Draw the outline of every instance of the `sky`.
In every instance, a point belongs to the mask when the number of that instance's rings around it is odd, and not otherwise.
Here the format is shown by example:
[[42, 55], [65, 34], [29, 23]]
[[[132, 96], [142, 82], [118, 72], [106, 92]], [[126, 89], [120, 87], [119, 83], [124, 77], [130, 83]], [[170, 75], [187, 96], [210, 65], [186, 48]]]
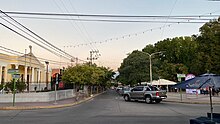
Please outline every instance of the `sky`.
[[[130, 53], [134, 50], [142, 50], [147, 45], [156, 43], [161, 40], [168, 38], [172, 38], [182, 36], [190, 36], [194, 34], [199, 34], [199, 28], [205, 23], [191, 23], [169, 24], [170, 19], [165, 18], [162, 23], [151, 23], [147, 22], [143, 23], [122, 23], [82, 21], [54, 20], [38, 19], [22, 18], [12, 17], [54, 45], [75, 57], [87, 61], [87, 59], [91, 50], [98, 50], [100, 55], [98, 59], [94, 61], [97, 65], [109, 67], [115, 70], [119, 67], [123, 60]], [[68, 13], [89, 14], [122, 15], [161, 15], [165, 16], [190, 15], [220, 15], [220, 2], [216, 1], [200, 0], [1, 0], [0, 9], [5, 12], [13, 11], [14, 12], [32, 12], [55, 13]], [[1, 26], [0, 27], [0, 46], [15, 50], [24, 53], [27, 48], [27, 52], [30, 44], [33, 48], [33, 52], [35, 56], [60, 62], [70, 62], [61, 57], [58, 57], [44, 49]], [[58, 68], [65, 65], [57, 64], [49, 65], [54, 68]], [[8, 26], [12, 27], [0, 17], [0, 22]], [[77, 19], [82, 19], [85, 17], [74, 17]], [[73, 17], [64, 17], [66, 19], [72, 19]], [[181, 20], [181, 22], [186, 22], [189, 20]], [[156, 18], [152, 20], [158, 21]], [[4, 53], [1, 49], [0, 53]]]

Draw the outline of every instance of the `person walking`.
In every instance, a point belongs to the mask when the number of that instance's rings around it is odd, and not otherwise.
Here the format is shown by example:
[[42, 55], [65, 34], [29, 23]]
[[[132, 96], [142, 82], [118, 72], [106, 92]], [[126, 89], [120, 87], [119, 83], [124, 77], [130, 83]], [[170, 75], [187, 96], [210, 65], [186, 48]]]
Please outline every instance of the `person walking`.
[[77, 102], [79, 99], [79, 93], [80, 95], [79, 90], [78, 88], [76, 91], [76, 97], [75, 98]]

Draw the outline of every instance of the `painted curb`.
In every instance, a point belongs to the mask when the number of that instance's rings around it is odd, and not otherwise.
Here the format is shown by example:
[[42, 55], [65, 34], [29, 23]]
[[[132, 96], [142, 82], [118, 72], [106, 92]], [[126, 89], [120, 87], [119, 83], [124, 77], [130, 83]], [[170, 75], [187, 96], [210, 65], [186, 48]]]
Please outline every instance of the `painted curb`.
[[4, 107], [0, 107], [0, 110], [27, 110], [42, 109], [48, 109], [61, 108], [68, 107], [72, 106], [77, 105], [90, 100], [97, 96], [102, 94], [106, 92], [101, 92], [103, 93], [96, 94], [92, 96], [81, 100], [73, 103], [64, 104], [60, 105], [43, 106], [17, 106], [13, 107], [13, 106]]
[[[191, 104], [210, 104], [210, 102], [204, 102], [190, 101], [182, 101], [168, 100], [163, 100], [163, 102], [167, 102], [178, 103]], [[214, 102], [214, 103], [211, 104], [215, 105], [220, 105], [220, 103], [219, 103]]]

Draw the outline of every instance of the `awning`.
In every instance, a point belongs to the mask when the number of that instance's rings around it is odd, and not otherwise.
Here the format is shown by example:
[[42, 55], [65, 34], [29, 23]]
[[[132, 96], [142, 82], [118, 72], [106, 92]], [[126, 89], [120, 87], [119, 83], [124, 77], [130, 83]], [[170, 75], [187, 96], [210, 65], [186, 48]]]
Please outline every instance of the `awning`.
[[152, 83], [152, 85], [175, 85], [177, 83], [175, 82], [164, 79], [160, 79], [158, 80], [154, 80]]

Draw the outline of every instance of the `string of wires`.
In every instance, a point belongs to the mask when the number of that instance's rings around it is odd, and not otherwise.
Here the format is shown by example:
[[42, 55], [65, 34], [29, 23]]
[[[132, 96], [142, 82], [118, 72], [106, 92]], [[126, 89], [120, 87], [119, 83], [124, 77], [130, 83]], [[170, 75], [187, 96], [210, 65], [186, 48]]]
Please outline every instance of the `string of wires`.
[[219, 14], [213, 15], [214, 14], [204, 15], [175, 15], [170, 16], [158, 15], [112, 15], [108, 14], [110, 15], [102, 14], [81, 14], [65, 13], [48, 13], [32, 12], [20, 12], [6, 11], [5, 13], [9, 14], [18, 15], [30, 15], [51, 16], [66, 16], [64, 17], [68, 16], [83, 17], [103, 17], [107, 18], [105, 17], [116, 18], [160, 18], [167, 19], [165, 18], [175, 19], [179, 19], [177, 18], [184, 19], [196, 18], [207, 17], [214, 17], [219, 16]]
[[[0, 18], [4, 20], [7, 23], [17, 29], [14, 29], [10, 27], [5, 24], [1, 23], [0, 24], [1, 25], [11, 31], [17, 34], [31, 42], [52, 53], [55, 55], [60, 57], [61, 56], [66, 59], [68, 60], [72, 60], [77, 58], [67, 53], [54, 45], [40, 36], [38, 35], [34, 32], [25, 26], [23, 25], [13, 18], [6, 13], [0, 10], [0, 13], [4, 16], [0, 16]], [[79, 59], [77, 60], [81, 61], [86, 62], [83, 60]]]
[[[64, 21], [66, 20], [79, 21], [88, 21], [93, 22], [91, 21], [100, 22], [129, 23], [164, 23], [168, 24], [160, 27], [153, 28], [140, 32], [131, 34], [127, 34], [120, 37], [110, 38], [103, 41], [98, 42], [81, 43], [83, 44], [74, 45], [64, 46], [64, 48], [73, 47], [73, 48], [77, 47], [90, 45], [95, 44], [100, 44], [106, 42], [127, 38], [140, 35], [150, 31], [159, 30], [169, 27], [174, 24], [196, 24], [205, 23], [211, 20], [218, 18], [220, 15], [218, 14], [209, 13], [201, 15], [171, 15], [167, 16], [159, 15], [120, 15], [92, 14], [86, 14], [66, 13], [49, 13], [29, 12], [5, 12], [12, 15], [13, 17], [18, 18], [40, 19], [60, 20]], [[73, 17], [71, 18], [62, 18], [64, 17], [68, 16], [66, 17]], [[166, 20], [170, 19], [169, 20], [169, 21]]]
[[[14, 55], [18, 57], [26, 57], [26, 59], [28, 59], [32, 58], [31, 56], [25, 53], [19, 52], [2, 46], [0, 46], [0, 51], [5, 51], [3, 52], [8, 53]], [[70, 62], [61, 62], [53, 60], [47, 59], [40, 57], [35, 56], [37, 59], [43, 63], [46, 61], [50, 62], [50, 64], [59, 65], [60, 63], [65, 64], [73, 64]], [[18, 60], [14, 57], [11, 57], [7, 55], [7, 57], [4, 56], [6, 55], [0, 54], [0, 59], [9, 60]], [[31, 62], [34, 64], [40, 64], [33, 61]], [[21, 59], [21, 60], [18, 61], [24, 62], [25, 62], [25, 61]]]
[[[193, 24], [201, 23], [205, 23], [211, 20], [216, 19], [220, 16], [219, 14], [207, 13], [208, 14], [198, 15], [171, 15], [167, 16], [159, 15], [120, 15], [92, 14], [85, 14], [65, 13], [50, 13], [30, 12], [15, 12], [10, 11], [12, 12], [6, 12], [4, 13], [11, 14], [13, 17], [18, 18], [41, 19], [62, 20], [86, 21], [105, 22], [111, 22], [124, 23], [128, 22], [137, 23], [169, 23], [169, 24], [159, 27], [148, 29], [147, 30], [135, 33], [123, 35], [123, 36], [112, 38], [107, 39], [103, 41], [98, 42], [91, 42], [82, 44], [74, 45], [64, 46], [64, 48], [71, 47], [77, 47], [90, 45], [94, 44], [103, 43], [111, 41], [116, 40], [127, 38], [140, 35], [150, 31], [159, 30], [163, 29], [163, 28], [172, 26], [174, 24], [182, 24], [182, 23], [186, 24], [190, 24], [195, 23]], [[67, 16], [70, 17], [77, 17], [75, 18], [62, 18]], [[167, 21], [167, 19], [172, 20], [174, 21]], [[87, 18], [78, 18], [80, 17], [85, 17]], [[89, 18], [87, 17], [92, 18], [93, 19], [87, 19]]]
[[[67, 19], [67, 21], [69, 21], [73, 29], [76, 30], [76, 31], [83, 40], [85, 43], [86, 44], [90, 44], [88, 45], [90, 47], [91, 51], [99, 51], [95, 45], [93, 44], [91, 44], [89, 43], [93, 42], [93, 39], [88, 32], [82, 21], [78, 20], [73, 20], [75, 19], [71, 16], [64, 16], [63, 19]], [[59, 1], [59, 2], [55, 0], [53, 1], [58, 8], [59, 8], [62, 13], [70, 13], [67, 7], [66, 6], [65, 1]], [[69, 1], [69, 5], [71, 5], [72, 9], [72, 11], [77, 12], [72, 3], [70, 2], [72, 1]], [[75, 18], [80, 19], [80, 17], [78, 16]], [[65, 46], [64, 49], [65, 51]], [[97, 56], [97, 53], [96, 54]]]

